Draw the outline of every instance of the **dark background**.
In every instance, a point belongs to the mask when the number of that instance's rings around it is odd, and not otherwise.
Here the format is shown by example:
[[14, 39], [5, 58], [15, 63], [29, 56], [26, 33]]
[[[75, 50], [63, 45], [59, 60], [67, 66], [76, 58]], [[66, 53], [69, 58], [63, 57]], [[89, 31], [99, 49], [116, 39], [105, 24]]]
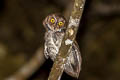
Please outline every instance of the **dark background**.
[[[51, 13], [56, 13], [67, 14], [66, 9], [66, 7], [68, 7], [71, 0], [0, 0], [0, 80], [3, 80], [10, 75], [11, 75], [21, 67], [21, 66], [29, 61], [35, 53], [36, 51], [39, 47], [43, 46], [44, 40], [44, 36], [45, 30], [42, 24], [43, 19], [48, 15]], [[85, 8], [83, 14], [79, 30], [76, 39], [80, 47], [83, 60], [82, 66], [82, 70], [80, 74], [79, 80], [120, 80], [120, 0], [86, 0]], [[27, 80], [47, 80], [48, 74], [49, 76], [50, 69], [52, 66], [52, 62], [51, 60], [47, 60], [40, 69]], [[77, 79], [71, 77], [64, 73], [62, 77], [62, 80], [77, 80]]]

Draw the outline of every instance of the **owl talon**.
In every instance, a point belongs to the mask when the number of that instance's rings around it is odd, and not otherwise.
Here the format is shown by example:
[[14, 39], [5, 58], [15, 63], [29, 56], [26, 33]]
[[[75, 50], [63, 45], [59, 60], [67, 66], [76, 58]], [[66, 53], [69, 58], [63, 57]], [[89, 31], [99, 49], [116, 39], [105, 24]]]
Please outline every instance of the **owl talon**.
[[49, 58], [48, 54], [44, 54], [46, 59], [48, 59]]

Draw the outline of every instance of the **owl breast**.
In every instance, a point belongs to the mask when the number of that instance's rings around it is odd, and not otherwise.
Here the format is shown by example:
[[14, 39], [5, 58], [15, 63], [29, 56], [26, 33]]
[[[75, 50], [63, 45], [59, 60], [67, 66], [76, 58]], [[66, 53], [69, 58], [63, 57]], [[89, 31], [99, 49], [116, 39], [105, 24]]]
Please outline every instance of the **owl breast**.
[[55, 60], [57, 53], [58, 55], [59, 47], [60, 49], [62, 38], [63, 40], [64, 33], [60, 32], [55, 32], [49, 31], [45, 33], [45, 51], [44, 49], [45, 52], [44, 53], [46, 58], [50, 58], [49, 57], [54, 61], [54, 58]]

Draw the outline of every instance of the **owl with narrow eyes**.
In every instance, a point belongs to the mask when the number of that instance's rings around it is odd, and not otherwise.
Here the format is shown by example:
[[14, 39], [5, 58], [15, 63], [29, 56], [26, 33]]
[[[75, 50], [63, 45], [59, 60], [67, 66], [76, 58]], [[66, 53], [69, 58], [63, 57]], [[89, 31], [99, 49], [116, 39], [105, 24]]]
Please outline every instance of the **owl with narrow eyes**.
[[[59, 49], [61, 45], [61, 43], [65, 33], [66, 27], [67, 22], [66, 21], [64, 17], [59, 14], [52, 14], [48, 16], [47, 16], [43, 22], [43, 24], [46, 30], [45, 37], [44, 53], [44, 54], [47, 59], [50, 58], [53, 62], [58, 54], [59, 50]], [[72, 48], [70, 48], [69, 53], [70, 53], [68, 57], [67, 62], [66, 62], [64, 71], [69, 75], [73, 77], [78, 77], [81, 69], [81, 60], [82, 62], [81, 55], [79, 49], [79, 48], [76, 42], [75, 41], [72, 45]]]

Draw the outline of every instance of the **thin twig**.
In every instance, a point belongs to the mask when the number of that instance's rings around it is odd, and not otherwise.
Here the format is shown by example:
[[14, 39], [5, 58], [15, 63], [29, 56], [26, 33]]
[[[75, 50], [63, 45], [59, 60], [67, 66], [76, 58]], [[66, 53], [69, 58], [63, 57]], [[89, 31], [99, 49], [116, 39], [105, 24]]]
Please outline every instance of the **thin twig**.
[[34, 57], [26, 64], [20, 68], [17, 72], [14, 72], [16, 73], [5, 79], [6, 80], [25, 80], [31, 76], [45, 61], [45, 59], [43, 53], [43, 48], [39, 48], [36, 53]]
[[85, 0], [75, 0], [73, 8], [69, 21], [67, 29], [62, 42], [61, 45], [58, 56], [57, 57], [54, 63], [49, 76], [48, 79], [49, 80], [60, 80], [62, 74], [64, 70], [64, 66], [66, 62], [67, 58], [69, 54], [68, 52], [69, 50], [72, 46], [72, 44], [74, 41], [75, 40], [79, 25], [83, 10], [85, 2]]

